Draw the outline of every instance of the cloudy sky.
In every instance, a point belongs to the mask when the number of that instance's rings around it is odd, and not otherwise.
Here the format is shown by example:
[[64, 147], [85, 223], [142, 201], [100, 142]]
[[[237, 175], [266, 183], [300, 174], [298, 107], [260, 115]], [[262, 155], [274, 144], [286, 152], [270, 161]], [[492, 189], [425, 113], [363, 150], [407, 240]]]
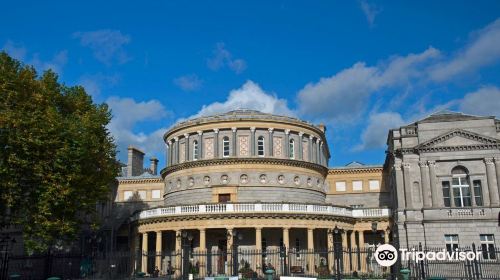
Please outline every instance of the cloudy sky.
[[176, 121], [190, 117], [228, 111], [239, 107], [257, 109], [265, 112], [294, 116], [316, 123], [325, 122], [330, 147], [333, 155], [329, 165], [343, 165], [354, 160], [370, 164], [383, 163], [385, 146], [388, 129], [412, 122], [433, 112], [446, 109], [481, 115], [500, 115], [500, 1], [372, 1], [353, 1], [144, 1], [127, 3], [123, 1], [9, 1], [4, 4], [0, 24], [0, 47], [14, 57], [43, 71], [50, 68], [58, 73], [61, 81], [68, 85], [83, 85], [97, 103], [106, 102], [112, 109], [114, 118], [109, 127], [117, 141], [122, 161], [127, 154], [123, 152], [130, 143], [143, 148], [149, 156], [154, 155], [164, 160], [164, 146], [161, 135]]

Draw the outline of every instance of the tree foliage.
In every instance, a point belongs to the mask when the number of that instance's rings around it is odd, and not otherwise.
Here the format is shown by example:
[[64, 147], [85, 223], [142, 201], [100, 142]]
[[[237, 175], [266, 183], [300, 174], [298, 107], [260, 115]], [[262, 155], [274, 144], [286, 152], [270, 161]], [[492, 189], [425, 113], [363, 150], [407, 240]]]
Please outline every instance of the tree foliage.
[[96, 203], [105, 200], [118, 172], [118, 166], [115, 159], [116, 149], [113, 139], [106, 127], [112, 116], [106, 104], [94, 104], [91, 98], [81, 86], [68, 87], [58, 82], [58, 76], [49, 70], [39, 77], [33, 67], [23, 65], [3, 52], [0, 52], [0, 208], [1, 222], [3, 226], [15, 225], [22, 228], [26, 247], [32, 250], [43, 250], [60, 241], [70, 241], [76, 237], [83, 224], [95, 224]]

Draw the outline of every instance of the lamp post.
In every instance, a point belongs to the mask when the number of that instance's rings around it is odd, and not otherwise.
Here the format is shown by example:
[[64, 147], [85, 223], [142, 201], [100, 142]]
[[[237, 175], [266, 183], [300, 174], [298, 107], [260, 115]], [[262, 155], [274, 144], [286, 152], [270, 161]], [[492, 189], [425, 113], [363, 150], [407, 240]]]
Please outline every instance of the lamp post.
[[232, 268], [232, 272], [233, 276], [236, 276], [238, 272], [238, 257], [237, 240], [241, 241], [243, 238], [243, 236], [241, 232], [234, 230], [230, 231], [229, 229], [227, 232], [227, 238], [233, 241], [231, 243]]
[[181, 234], [182, 242], [182, 249], [183, 263], [182, 270], [183, 278], [181, 279], [187, 279], [189, 278], [190, 270], [190, 257], [191, 253], [190, 250], [190, 246], [191, 242], [194, 238], [192, 234], [185, 230], [183, 230]]
[[341, 234], [341, 230], [336, 226], [333, 230], [334, 238], [334, 253], [336, 265], [336, 279], [339, 280], [341, 279], [341, 262], [341, 255], [342, 251], [341, 242], [339, 242], [339, 235]]

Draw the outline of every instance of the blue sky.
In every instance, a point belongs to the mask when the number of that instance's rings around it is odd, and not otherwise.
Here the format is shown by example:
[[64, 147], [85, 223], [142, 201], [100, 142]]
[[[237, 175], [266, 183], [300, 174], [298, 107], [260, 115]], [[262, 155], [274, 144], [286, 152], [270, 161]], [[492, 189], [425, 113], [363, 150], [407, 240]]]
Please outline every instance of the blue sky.
[[[266, 112], [291, 115], [316, 123], [325, 122], [332, 155], [329, 165], [343, 165], [354, 160], [370, 164], [383, 164], [387, 129], [409, 123], [440, 109], [457, 110], [472, 114], [500, 116], [500, 1], [369, 1], [131, 1], [127, 3], [123, 1], [9, 1], [4, 3], [0, 26], [0, 48], [26, 63], [33, 64], [40, 72], [52, 67], [59, 75], [61, 81], [68, 85], [83, 85], [96, 101], [109, 103], [115, 117], [109, 127], [122, 151], [130, 144], [143, 148], [149, 156], [156, 155], [164, 164], [164, 147], [161, 137], [167, 128], [180, 119], [231, 110], [240, 107], [258, 109]], [[122, 161], [126, 156], [123, 152], [118, 155]]]

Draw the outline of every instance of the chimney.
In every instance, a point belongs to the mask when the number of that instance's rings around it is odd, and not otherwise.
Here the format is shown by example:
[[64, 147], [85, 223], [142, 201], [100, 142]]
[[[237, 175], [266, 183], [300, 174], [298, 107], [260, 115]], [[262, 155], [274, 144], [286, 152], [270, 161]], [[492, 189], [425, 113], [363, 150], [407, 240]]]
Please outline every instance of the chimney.
[[144, 171], [143, 163], [144, 155], [145, 153], [137, 148], [129, 145], [128, 150], [128, 155], [127, 172], [127, 176], [137, 176], [141, 175]]
[[158, 159], [156, 157], [152, 157], [151, 159], [150, 157], [150, 166], [151, 174], [153, 175], [157, 175]]

